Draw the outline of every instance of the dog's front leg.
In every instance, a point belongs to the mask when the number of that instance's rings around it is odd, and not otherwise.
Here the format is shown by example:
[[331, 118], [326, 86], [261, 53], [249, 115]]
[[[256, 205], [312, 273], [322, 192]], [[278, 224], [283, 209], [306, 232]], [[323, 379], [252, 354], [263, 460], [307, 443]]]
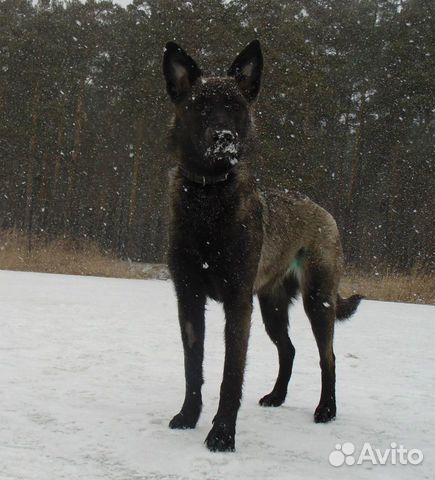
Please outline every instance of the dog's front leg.
[[203, 381], [204, 329], [205, 294], [199, 289], [194, 289], [191, 285], [185, 284], [177, 289], [177, 293], [179, 320], [184, 351], [185, 381], [185, 399], [180, 412], [172, 418], [169, 424], [170, 428], [179, 429], [195, 428], [202, 409], [202, 400], [201, 389]]
[[252, 295], [243, 295], [233, 295], [231, 299], [224, 301], [224, 308], [226, 317], [225, 336], [225, 359], [223, 379], [221, 386], [219, 407], [213, 422], [213, 426], [206, 439], [206, 445], [212, 451], [235, 451], [235, 428], [237, 415], [240, 405], [243, 381], [251, 320], [252, 306]]

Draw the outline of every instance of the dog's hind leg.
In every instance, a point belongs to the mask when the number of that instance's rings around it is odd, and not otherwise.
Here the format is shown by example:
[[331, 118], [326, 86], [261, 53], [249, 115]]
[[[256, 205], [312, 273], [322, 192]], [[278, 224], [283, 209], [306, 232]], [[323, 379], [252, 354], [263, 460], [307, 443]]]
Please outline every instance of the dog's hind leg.
[[306, 274], [303, 287], [303, 302], [306, 313], [309, 318], [319, 351], [322, 384], [320, 401], [315, 411], [314, 417], [315, 423], [325, 423], [335, 418], [336, 414], [335, 383], [335, 358], [333, 347], [334, 326], [336, 315], [336, 286], [334, 280], [334, 274], [327, 269], [310, 266]]
[[296, 278], [291, 276], [283, 280], [285, 281], [270, 292], [259, 293], [258, 295], [262, 316], [266, 331], [278, 350], [279, 364], [279, 370], [275, 385], [272, 392], [260, 399], [259, 403], [263, 406], [280, 406], [285, 400], [287, 393], [288, 383], [291, 377], [293, 364], [295, 355], [295, 349], [288, 335], [288, 309], [292, 300], [296, 295], [299, 287]]
[[205, 323], [204, 319], [205, 309], [205, 294], [199, 289], [191, 288], [191, 286], [184, 285], [177, 288], [177, 292], [179, 320], [184, 351], [185, 381], [185, 399], [180, 412], [172, 418], [169, 424], [170, 428], [177, 429], [186, 429], [195, 427], [201, 412], [202, 404], [201, 388], [203, 383], [203, 363]]

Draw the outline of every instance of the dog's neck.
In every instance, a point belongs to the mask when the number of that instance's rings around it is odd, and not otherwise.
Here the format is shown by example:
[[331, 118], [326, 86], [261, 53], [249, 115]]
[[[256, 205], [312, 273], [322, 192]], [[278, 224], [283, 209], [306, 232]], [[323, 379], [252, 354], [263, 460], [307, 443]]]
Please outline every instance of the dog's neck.
[[186, 178], [190, 181], [196, 184], [200, 185], [204, 187], [209, 185], [213, 185], [227, 181], [230, 176], [233, 170], [231, 169], [224, 173], [220, 175], [214, 175], [216, 176], [208, 175], [200, 175], [192, 172], [188, 170], [184, 167], [180, 165], [179, 170], [182, 176]]

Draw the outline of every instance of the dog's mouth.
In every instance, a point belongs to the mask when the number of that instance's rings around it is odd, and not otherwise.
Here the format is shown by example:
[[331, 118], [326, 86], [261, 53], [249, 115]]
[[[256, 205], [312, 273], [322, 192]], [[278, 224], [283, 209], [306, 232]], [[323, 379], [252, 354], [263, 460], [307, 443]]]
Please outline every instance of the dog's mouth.
[[213, 138], [213, 143], [205, 150], [205, 158], [212, 163], [216, 163], [225, 161], [229, 162], [234, 167], [238, 162], [240, 145], [237, 132], [232, 132], [229, 130], [219, 130], [214, 133]]

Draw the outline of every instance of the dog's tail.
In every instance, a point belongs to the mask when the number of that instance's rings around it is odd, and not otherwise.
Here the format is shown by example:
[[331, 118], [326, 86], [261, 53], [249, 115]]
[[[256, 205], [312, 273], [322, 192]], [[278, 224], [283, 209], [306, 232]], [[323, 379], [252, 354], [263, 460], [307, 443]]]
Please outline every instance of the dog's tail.
[[337, 296], [336, 319], [340, 321], [347, 319], [352, 316], [355, 312], [360, 302], [364, 297], [364, 296], [356, 294], [344, 299], [338, 295]]

